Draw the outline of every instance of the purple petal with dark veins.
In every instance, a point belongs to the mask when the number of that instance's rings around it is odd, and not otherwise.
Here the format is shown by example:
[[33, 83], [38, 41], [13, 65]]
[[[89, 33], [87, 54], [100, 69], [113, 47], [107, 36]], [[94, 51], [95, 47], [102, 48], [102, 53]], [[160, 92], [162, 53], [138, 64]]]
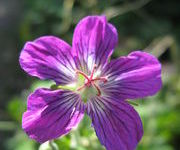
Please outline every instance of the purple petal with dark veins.
[[89, 100], [87, 104], [87, 112], [90, 117], [91, 117], [93, 126], [99, 139], [101, 143], [101, 144], [105, 146], [107, 150], [133, 150], [135, 149], [143, 134], [143, 129], [141, 120], [138, 114], [134, 109], [134, 108], [127, 103], [123, 101], [121, 101], [117, 102], [113, 97], [95, 97]]
[[41, 79], [50, 79], [54, 80], [57, 84], [67, 84], [72, 82], [75, 77], [75, 65], [71, 52], [71, 47], [66, 43], [60, 39], [56, 37], [52, 36], [43, 36], [31, 42], [27, 42], [23, 48], [19, 59], [21, 67], [29, 74], [33, 76], [39, 77]]
[[58, 138], [58, 137], [68, 133], [73, 127], [76, 127], [83, 117], [84, 111], [84, 107], [82, 103], [81, 102], [79, 95], [74, 93], [70, 91], [58, 90], [52, 91], [48, 89], [38, 89], [32, 94], [28, 97], [28, 103], [27, 110], [23, 115], [22, 123], [22, 127], [28, 135], [31, 138], [41, 143], [53, 139]]
[[96, 64], [97, 66], [104, 65], [107, 61], [107, 60], [112, 53], [114, 49], [118, 42], [118, 35], [116, 30], [114, 26], [107, 22], [106, 17], [104, 16], [88, 16], [81, 20], [76, 27], [73, 38], [73, 52], [74, 56], [76, 56], [77, 60], [76, 62], [82, 71], [87, 72], [89, 71], [87, 69], [92, 70], [93, 65]]
[[105, 94], [109, 94], [117, 97], [121, 99], [131, 99], [142, 98], [146, 96], [150, 96], [153, 95], [159, 91], [162, 85], [161, 76], [161, 65], [157, 59], [153, 56], [147, 53], [138, 51], [136, 51], [131, 53], [126, 57], [120, 57], [119, 59], [113, 60], [103, 69], [103, 75], [108, 77], [108, 82], [106, 83], [101, 87]]

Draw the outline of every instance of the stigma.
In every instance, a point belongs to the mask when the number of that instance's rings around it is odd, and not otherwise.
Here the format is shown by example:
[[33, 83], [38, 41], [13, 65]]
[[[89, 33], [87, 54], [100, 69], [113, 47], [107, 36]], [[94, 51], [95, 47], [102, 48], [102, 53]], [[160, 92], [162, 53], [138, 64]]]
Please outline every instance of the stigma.
[[76, 91], [80, 91], [88, 87], [93, 87], [95, 88], [97, 92], [97, 96], [101, 96], [101, 92], [100, 88], [97, 83], [99, 81], [103, 81], [101, 82], [106, 83], [107, 81], [107, 77], [95, 77], [94, 75], [96, 71], [97, 67], [96, 63], [93, 67], [92, 71], [91, 72], [90, 76], [89, 76], [83, 72], [79, 70], [76, 70], [76, 74], [81, 74], [85, 79], [84, 84], [76, 89], [78, 90]]

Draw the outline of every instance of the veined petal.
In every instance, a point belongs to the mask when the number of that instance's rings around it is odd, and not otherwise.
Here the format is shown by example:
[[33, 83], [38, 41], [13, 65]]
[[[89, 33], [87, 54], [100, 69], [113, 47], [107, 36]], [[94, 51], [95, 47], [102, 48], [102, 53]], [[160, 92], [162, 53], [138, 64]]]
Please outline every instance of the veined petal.
[[22, 68], [29, 74], [33, 76], [39, 77], [41, 79], [50, 79], [54, 80], [57, 84], [67, 84], [72, 82], [75, 77], [75, 65], [72, 54], [71, 53], [71, 48], [67, 43], [56, 37], [52, 36], [46, 36], [38, 38], [34, 41], [30, 42], [27, 42], [21, 52], [19, 61]]
[[28, 135], [31, 138], [41, 143], [56, 138], [60, 136], [68, 133], [73, 127], [77, 126], [80, 121], [83, 117], [84, 111], [83, 105], [81, 102], [79, 95], [69, 91], [58, 90], [52, 91], [48, 89], [38, 89], [32, 94], [28, 97], [28, 105], [27, 110], [23, 115], [22, 123], [22, 127]]
[[107, 62], [107, 60], [112, 53], [114, 49], [118, 42], [118, 35], [116, 30], [114, 26], [107, 22], [106, 17], [104, 16], [88, 16], [81, 20], [76, 27], [73, 38], [73, 53], [75, 57], [76, 55], [77, 61], [78, 66], [82, 71], [87, 72], [93, 68], [94, 64], [98, 66], [103, 65]]
[[157, 59], [153, 56], [149, 54], [144, 52], [143, 52], [138, 51], [130, 53], [127, 57], [120, 57], [119, 59], [113, 60], [103, 69], [103, 74], [108, 77], [108, 82], [102, 86], [104, 93], [116, 96], [121, 99], [131, 99], [142, 98], [146, 96], [154, 95], [155, 93], [159, 91], [162, 85], [161, 76], [161, 65]]
[[141, 120], [138, 114], [134, 109], [134, 108], [127, 103], [123, 101], [121, 101], [117, 102], [113, 97], [95, 97], [91, 99], [87, 105], [87, 112], [90, 117], [91, 117], [93, 126], [100, 141], [106, 148], [108, 150], [133, 150], [135, 149], [143, 134], [143, 129]]

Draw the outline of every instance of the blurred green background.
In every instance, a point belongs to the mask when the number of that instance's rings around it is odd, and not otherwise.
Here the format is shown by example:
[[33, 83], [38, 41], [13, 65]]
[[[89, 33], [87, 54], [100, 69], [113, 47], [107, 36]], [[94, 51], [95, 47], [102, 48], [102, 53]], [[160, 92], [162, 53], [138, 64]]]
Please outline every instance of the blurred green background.
[[46, 147], [53, 150], [53, 146], [49, 146], [54, 144], [61, 150], [101, 150], [105, 149], [100, 144], [92, 128], [90, 119], [86, 116], [80, 124], [78, 129], [63, 137], [54, 141], [56, 143], [46, 143], [39, 148], [39, 144], [29, 139], [25, 133], [21, 130], [21, 120], [22, 114], [26, 109], [26, 101], [27, 95], [33, 91], [38, 87], [48, 87], [52, 84], [48, 81], [40, 81], [25, 74], [20, 68], [18, 61], [19, 54], [25, 42], [34, 39], [43, 35], [56, 35], [71, 44], [74, 29], [79, 20], [84, 16], [98, 14], [105, 14], [110, 22], [117, 28], [119, 35], [119, 44], [113, 56], [115, 58], [122, 55], [126, 55], [131, 51], [139, 49], [149, 52], [158, 57], [162, 64], [163, 74], [162, 73], [163, 83], [163, 87], [157, 95], [136, 102], [140, 105], [134, 108], [139, 112], [143, 122], [144, 128], [144, 135], [136, 150], [180, 150], [180, 59], [180, 0], [0, 0], [0, 90], [0, 150], [45, 150]]

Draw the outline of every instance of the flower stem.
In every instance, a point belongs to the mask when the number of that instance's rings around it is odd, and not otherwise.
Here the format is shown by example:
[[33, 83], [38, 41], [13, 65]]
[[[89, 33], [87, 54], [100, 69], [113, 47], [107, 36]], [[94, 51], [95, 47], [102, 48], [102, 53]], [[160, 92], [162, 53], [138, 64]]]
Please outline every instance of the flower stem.
[[57, 146], [52, 139], [50, 142], [49, 140], [49, 144], [52, 150], [59, 150]]
[[130, 104], [136, 106], [140, 105], [139, 104], [133, 101], [127, 100], [126, 101]]

